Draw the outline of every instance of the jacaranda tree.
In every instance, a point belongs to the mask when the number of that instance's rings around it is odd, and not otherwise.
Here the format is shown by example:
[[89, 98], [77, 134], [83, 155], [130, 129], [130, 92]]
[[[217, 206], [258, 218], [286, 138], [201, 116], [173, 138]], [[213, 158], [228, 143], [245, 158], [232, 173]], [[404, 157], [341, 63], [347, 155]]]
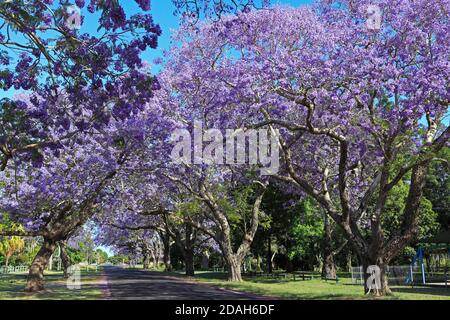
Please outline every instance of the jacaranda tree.
[[[3, 1], [0, 5], [0, 65], [0, 90], [17, 92], [12, 98], [2, 98], [0, 106], [0, 142], [2, 179], [7, 182], [1, 206], [13, 220], [23, 224], [25, 228], [22, 235], [43, 236], [44, 242], [31, 267], [26, 290], [37, 291], [43, 288], [43, 271], [57, 243], [65, 241], [97, 211], [108, 185], [124, 166], [152, 128], [159, 129], [165, 126], [152, 126], [158, 117], [150, 112], [143, 112], [158, 85], [141, 58], [141, 52], [156, 48], [161, 29], [145, 11], [150, 11], [150, 0], [136, 0], [142, 10], [128, 18], [119, 1], [93, 1], [85, 8], [85, 1], [77, 1], [73, 4], [66, 1], [25, 1]], [[94, 30], [84, 27], [85, 20], [92, 19], [97, 11], [101, 15]], [[145, 114], [138, 120], [137, 113]]]
[[[275, 177], [313, 197], [343, 230], [365, 269], [370, 265], [378, 265], [381, 272], [381, 294], [389, 293], [385, 271], [388, 264], [416, 235], [418, 230], [418, 212], [427, 170], [435, 155], [449, 142], [449, 128], [443, 121], [449, 102], [449, 68], [448, 1], [361, 1], [321, 1], [313, 7], [297, 9], [282, 7], [230, 16], [218, 22], [189, 25], [180, 33], [180, 44], [172, 54], [176, 62], [177, 82], [208, 103], [208, 115], [220, 113], [223, 119], [231, 119], [240, 114], [241, 125], [248, 128], [265, 127], [279, 130], [279, 142], [285, 166]], [[382, 224], [387, 198], [393, 188], [402, 180], [407, 180], [409, 188], [404, 210], [401, 214], [401, 226], [396, 233], [385, 236]], [[367, 209], [372, 200], [376, 202], [375, 208]]]
[[[31, 95], [29, 104], [19, 98], [1, 98], [0, 103], [0, 169], [4, 170], [9, 160], [16, 157], [32, 161], [36, 164], [42, 163], [44, 149], [56, 150], [78, 133], [91, 129], [97, 130], [107, 125], [112, 117], [123, 119], [140, 110], [152, 95], [152, 89], [157, 88], [157, 82], [144, 66], [141, 53], [148, 49], [156, 48], [161, 30], [146, 11], [150, 10], [150, 0], [136, 0], [142, 11], [128, 17], [118, 0], [91, 0], [85, 9], [85, 0], [69, 1], [39, 0], [22, 0], [18, 1], [1, 1], [0, 6], [0, 91], [25, 91]], [[65, 95], [70, 104], [71, 116], [66, 113], [68, 107], [59, 102], [61, 95]], [[96, 13], [101, 15], [96, 24], [94, 19]], [[58, 137], [51, 133], [58, 127]], [[88, 20], [94, 25], [86, 26]]]
[[[58, 243], [66, 241], [80, 228], [97, 213], [119, 203], [115, 187], [121, 180], [135, 170], [141, 170], [140, 162], [143, 149], [147, 158], [146, 166], [158, 165], [159, 146], [164, 145], [164, 136], [160, 136], [160, 128], [165, 126], [163, 122], [159, 122], [158, 111], [146, 109], [138, 115], [125, 121], [111, 120], [107, 126], [95, 134], [89, 132], [79, 136], [71, 145], [65, 146], [56, 154], [50, 151], [44, 154], [42, 167], [37, 168], [28, 162], [11, 162], [1, 174], [1, 179], [7, 183], [0, 201], [1, 210], [7, 213], [12, 220], [23, 225], [26, 229], [21, 232], [2, 230], [1, 235], [42, 236], [44, 240], [43, 245], [33, 261], [28, 279], [27, 290], [38, 291], [43, 289], [43, 271]], [[149, 152], [154, 150], [155, 154]]]
[[[216, 241], [227, 265], [229, 281], [241, 281], [241, 267], [256, 233], [262, 213], [260, 209], [262, 198], [266, 189], [266, 180], [264, 176], [260, 176], [257, 164], [236, 163], [234, 154], [228, 149], [228, 164], [223, 166], [224, 154], [214, 147], [222, 146], [224, 142], [221, 137], [221, 129], [235, 130], [241, 128], [241, 114], [237, 112], [224, 113], [218, 110], [234, 107], [224, 99], [226, 93], [217, 89], [216, 84], [222, 81], [217, 78], [210, 82], [195, 75], [200, 66], [183, 63], [185, 59], [179, 51], [174, 49], [170, 55], [167, 68], [159, 76], [161, 88], [155, 97], [166, 112], [166, 116], [174, 121], [177, 128], [182, 129], [185, 135], [181, 141], [188, 144], [179, 155], [175, 152], [171, 153], [168, 164], [159, 171], [161, 178], [166, 178], [165, 183], [179, 189], [178, 193], [188, 193], [188, 201], [194, 200], [199, 203], [196, 211], [186, 210], [181, 212], [187, 215], [183, 221], [191, 225]], [[187, 142], [197, 133], [204, 137], [201, 141]], [[210, 223], [206, 226], [200, 223], [196, 216], [205, 217]], [[208, 142], [208, 148], [203, 146], [203, 139]], [[201, 64], [210, 65], [210, 61], [204, 60]], [[188, 160], [194, 154], [194, 164]], [[172, 141], [171, 147], [180, 141]], [[260, 140], [265, 135], [261, 133]], [[191, 213], [193, 219], [188, 219]], [[176, 140], [181, 137], [172, 137]], [[268, 133], [264, 131], [266, 138]]]

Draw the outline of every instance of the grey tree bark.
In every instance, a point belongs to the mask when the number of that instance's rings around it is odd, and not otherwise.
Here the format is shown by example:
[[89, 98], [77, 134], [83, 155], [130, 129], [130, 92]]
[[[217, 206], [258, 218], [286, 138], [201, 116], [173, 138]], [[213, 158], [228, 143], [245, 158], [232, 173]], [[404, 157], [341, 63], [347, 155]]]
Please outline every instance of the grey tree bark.
[[334, 254], [332, 244], [333, 240], [332, 235], [332, 226], [330, 222], [327, 214], [324, 214], [324, 239], [322, 245], [322, 250], [323, 264], [321, 273], [322, 277], [331, 278], [336, 278], [336, 266], [334, 258]]
[[163, 260], [166, 272], [170, 272], [172, 271], [172, 267], [170, 255], [171, 247], [171, 242], [170, 235], [166, 232], [160, 232], [160, 236], [162, 240], [163, 246]]
[[53, 240], [48, 238], [44, 238], [43, 244], [38, 252], [35, 257], [29, 270], [25, 291], [30, 292], [38, 292], [44, 290], [44, 271], [48, 264], [51, 256], [56, 248], [57, 242]]
[[71, 265], [71, 263], [69, 255], [67, 253], [67, 242], [65, 241], [60, 241], [59, 244], [61, 252], [61, 262], [62, 262], [64, 278], [66, 279], [69, 277], [69, 273], [68, 271]]

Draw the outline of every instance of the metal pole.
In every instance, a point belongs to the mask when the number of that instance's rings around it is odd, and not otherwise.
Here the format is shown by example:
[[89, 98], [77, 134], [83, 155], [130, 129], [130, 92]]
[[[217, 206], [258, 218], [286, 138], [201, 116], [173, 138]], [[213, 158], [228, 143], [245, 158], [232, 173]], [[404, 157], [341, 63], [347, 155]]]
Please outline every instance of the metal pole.
[[423, 260], [423, 254], [421, 246], [419, 249], [420, 251], [420, 258], [421, 266], [422, 276], [422, 280], [423, 284], [426, 284], [425, 273], [424, 265]]
[[425, 273], [424, 266], [423, 262], [421, 265], [422, 269], [422, 276], [423, 284], [426, 284]]

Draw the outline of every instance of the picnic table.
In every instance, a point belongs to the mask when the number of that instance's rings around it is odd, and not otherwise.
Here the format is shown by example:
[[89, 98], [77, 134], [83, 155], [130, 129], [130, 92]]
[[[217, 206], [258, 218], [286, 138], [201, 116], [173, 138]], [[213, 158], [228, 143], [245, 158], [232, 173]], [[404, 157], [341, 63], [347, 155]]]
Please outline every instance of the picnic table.
[[327, 282], [330, 281], [336, 282], [337, 285], [339, 282], [339, 276], [338, 278], [337, 274], [335, 278], [331, 277], [326, 277], [322, 276], [321, 278]]
[[298, 280], [310, 280], [314, 279], [314, 272], [302, 271], [300, 272], [295, 272], [291, 273], [285, 272], [275, 272], [271, 273], [263, 272], [249, 272], [247, 276], [254, 277], [280, 279], [291, 279], [295, 281]]
[[295, 281], [297, 278], [303, 280], [303, 281], [307, 280], [311, 280], [314, 279], [314, 274], [311, 272], [294, 272], [293, 275], [293, 280]]

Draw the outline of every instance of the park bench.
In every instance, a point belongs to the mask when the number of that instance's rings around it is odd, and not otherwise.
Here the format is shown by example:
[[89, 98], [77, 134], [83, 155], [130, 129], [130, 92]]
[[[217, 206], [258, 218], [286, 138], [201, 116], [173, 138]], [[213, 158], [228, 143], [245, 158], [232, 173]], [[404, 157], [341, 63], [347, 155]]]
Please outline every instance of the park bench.
[[291, 276], [287, 273], [276, 273], [274, 274], [276, 278], [280, 278], [287, 279]]
[[336, 282], [337, 285], [339, 282], [339, 278], [337, 275], [335, 278], [331, 277], [326, 277], [322, 276], [321, 278], [327, 282], [330, 281]]
[[250, 277], [262, 277], [267, 276], [267, 274], [263, 272], [261, 272], [251, 271], [246, 274]]
[[219, 272], [224, 272], [224, 268], [222, 267], [215, 266], [209, 269], [208, 270], [208, 271]]
[[262, 278], [285, 279], [292, 279], [293, 281], [300, 280], [310, 280], [314, 279], [314, 274], [311, 272], [292, 272], [294, 273], [280, 272], [269, 273], [263, 272], [258, 272], [252, 271], [247, 274], [247, 276], [251, 277]]
[[275, 273], [257, 272], [249, 272], [247, 276], [259, 278], [271, 278], [275, 279], [282, 278], [288, 278], [288, 274], [284, 273]]
[[294, 281], [298, 279], [300, 280], [300, 279], [304, 281], [306, 280], [310, 280], [314, 279], [314, 276], [312, 274], [305, 272], [294, 272], [293, 275], [293, 279]]
[[274, 277], [274, 275], [269, 273], [264, 273], [260, 272], [262, 273], [258, 273], [257, 272], [256, 277], [262, 277], [267, 278]]

